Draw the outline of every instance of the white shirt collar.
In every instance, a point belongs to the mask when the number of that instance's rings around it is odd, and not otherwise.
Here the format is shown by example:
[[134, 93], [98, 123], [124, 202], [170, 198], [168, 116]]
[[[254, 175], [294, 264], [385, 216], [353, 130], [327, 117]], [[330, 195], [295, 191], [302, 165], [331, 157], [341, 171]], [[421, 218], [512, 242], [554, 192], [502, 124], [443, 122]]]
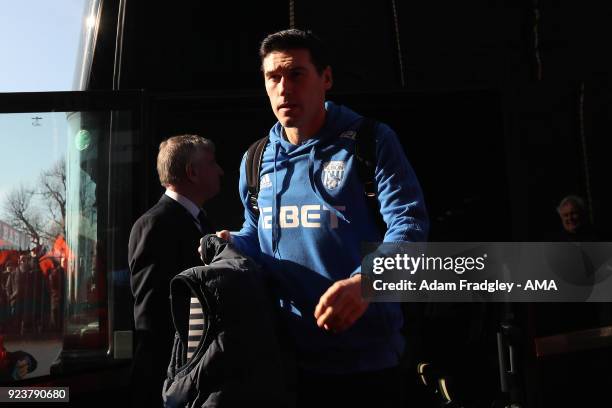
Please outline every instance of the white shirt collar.
[[201, 209], [197, 205], [187, 198], [172, 190], [166, 189], [165, 194], [166, 195], [176, 201], [189, 211], [190, 214], [194, 217], [197, 222], [198, 219], [198, 215]]

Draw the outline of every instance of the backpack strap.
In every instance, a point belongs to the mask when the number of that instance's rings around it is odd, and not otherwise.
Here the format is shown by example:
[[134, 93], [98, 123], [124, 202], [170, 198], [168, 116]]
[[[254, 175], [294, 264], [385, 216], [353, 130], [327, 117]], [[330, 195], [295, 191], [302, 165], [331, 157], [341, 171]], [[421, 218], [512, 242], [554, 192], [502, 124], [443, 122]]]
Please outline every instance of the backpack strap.
[[[355, 142], [355, 150], [354, 154], [357, 161], [357, 169], [359, 177], [364, 187], [365, 200], [379, 230], [384, 237], [387, 227], [380, 212], [380, 207], [375, 179], [376, 159], [376, 145], [375, 132], [378, 122], [370, 118], [364, 117], [356, 131]], [[257, 201], [260, 188], [260, 172], [263, 154], [266, 146], [269, 140], [268, 135], [251, 144], [247, 151], [247, 155], [245, 164], [248, 189], [248, 203], [255, 216], [259, 218], [259, 210]]]
[[380, 204], [378, 200], [377, 186], [375, 181], [376, 159], [376, 147], [375, 130], [379, 123], [375, 120], [370, 118], [364, 117], [356, 131], [355, 142], [355, 150], [354, 154], [357, 161], [357, 169], [359, 177], [364, 187], [365, 200], [372, 216], [382, 236], [386, 233], [387, 226], [380, 212]]
[[253, 143], [248, 149], [245, 164], [248, 189], [248, 202], [251, 209], [256, 217], [257, 219], [259, 216], [259, 210], [257, 201], [260, 188], [260, 172], [263, 153], [269, 140], [268, 136], [260, 139]]

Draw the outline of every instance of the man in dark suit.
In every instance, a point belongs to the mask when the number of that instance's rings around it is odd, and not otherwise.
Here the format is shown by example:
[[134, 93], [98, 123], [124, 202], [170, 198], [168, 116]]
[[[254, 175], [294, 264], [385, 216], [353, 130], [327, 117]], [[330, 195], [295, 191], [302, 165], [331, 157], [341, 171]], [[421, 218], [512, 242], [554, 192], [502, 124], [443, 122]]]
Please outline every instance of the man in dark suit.
[[136, 347], [132, 374], [133, 406], [153, 407], [162, 405], [161, 394], [172, 347], [174, 331], [171, 319], [169, 297], [169, 282], [175, 275], [188, 268], [202, 264], [197, 251], [199, 242], [203, 235], [214, 231], [200, 206], [219, 192], [219, 179], [223, 172], [215, 160], [214, 144], [210, 141], [195, 135], [183, 135], [169, 138], [160, 144], [157, 160], [157, 169], [161, 185], [167, 189], [159, 202], [137, 220], [131, 230], [128, 252], [132, 291], [134, 298], [134, 315], [136, 334]]

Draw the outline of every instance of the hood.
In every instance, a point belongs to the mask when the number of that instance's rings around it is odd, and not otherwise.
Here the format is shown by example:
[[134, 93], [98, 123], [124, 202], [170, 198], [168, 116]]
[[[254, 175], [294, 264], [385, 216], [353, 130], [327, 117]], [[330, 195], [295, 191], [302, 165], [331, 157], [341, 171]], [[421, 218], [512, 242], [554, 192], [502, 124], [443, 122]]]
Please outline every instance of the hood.
[[291, 156], [309, 152], [313, 146], [324, 143], [343, 131], [351, 128], [355, 128], [362, 117], [350, 109], [344, 106], [336, 104], [330, 101], [325, 102], [326, 117], [323, 127], [311, 138], [299, 145], [293, 145], [284, 137], [283, 126], [278, 122], [272, 127], [269, 133], [270, 142], [273, 144], [278, 143], [282, 152], [287, 155]]

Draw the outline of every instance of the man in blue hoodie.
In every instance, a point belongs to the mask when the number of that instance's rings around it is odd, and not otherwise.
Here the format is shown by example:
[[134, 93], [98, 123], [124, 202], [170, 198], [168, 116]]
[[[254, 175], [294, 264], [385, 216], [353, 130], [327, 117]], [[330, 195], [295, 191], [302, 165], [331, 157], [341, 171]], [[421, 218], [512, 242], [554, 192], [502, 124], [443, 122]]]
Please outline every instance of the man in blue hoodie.
[[241, 167], [239, 189], [245, 209], [245, 221], [240, 232], [221, 231], [217, 235], [231, 241], [241, 251], [260, 261], [276, 280], [280, 295], [281, 314], [296, 343], [299, 371], [298, 396], [301, 406], [388, 406], [399, 406], [393, 397], [401, 394], [398, 365], [404, 349], [404, 340], [400, 332], [403, 321], [399, 304], [369, 303], [361, 297], [361, 246], [363, 242], [425, 241], [428, 229], [428, 220], [419, 183], [393, 130], [380, 122], [375, 129], [376, 159], [375, 179], [380, 211], [388, 229], [383, 237], [365, 198], [363, 183], [358, 174], [354, 156], [355, 134], [363, 118], [346, 107], [325, 101], [325, 95], [332, 85], [332, 74], [324, 44], [312, 34], [292, 29], [272, 34], [263, 40], [260, 50], [265, 85], [272, 109], [278, 121], [271, 129], [261, 162], [257, 215], [250, 205], [244, 158]]

